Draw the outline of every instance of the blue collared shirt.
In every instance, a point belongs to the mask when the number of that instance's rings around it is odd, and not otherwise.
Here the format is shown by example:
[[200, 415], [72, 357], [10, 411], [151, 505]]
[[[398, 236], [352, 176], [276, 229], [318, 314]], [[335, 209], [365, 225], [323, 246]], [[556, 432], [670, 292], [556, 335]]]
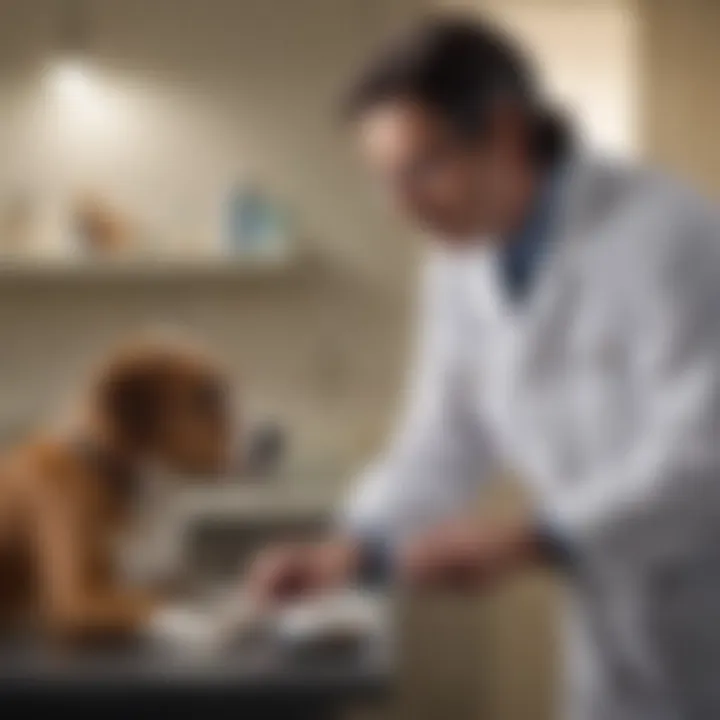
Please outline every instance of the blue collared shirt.
[[554, 220], [557, 214], [557, 190], [559, 173], [556, 171], [549, 174], [538, 193], [528, 216], [519, 230], [509, 237], [499, 250], [498, 261], [502, 284], [509, 298], [518, 305], [527, 300], [534, 285], [552, 240]]

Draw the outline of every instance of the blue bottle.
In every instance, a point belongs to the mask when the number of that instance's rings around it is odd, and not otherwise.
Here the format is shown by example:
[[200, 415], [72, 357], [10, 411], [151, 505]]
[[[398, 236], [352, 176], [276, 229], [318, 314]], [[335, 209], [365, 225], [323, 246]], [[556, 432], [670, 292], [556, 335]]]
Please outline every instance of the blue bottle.
[[284, 214], [260, 187], [252, 184], [245, 184], [235, 188], [230, 195], [227, 222], [227, 247], [232, 253], [242, 256], [276, 256], [286, 250], [287, 230]]

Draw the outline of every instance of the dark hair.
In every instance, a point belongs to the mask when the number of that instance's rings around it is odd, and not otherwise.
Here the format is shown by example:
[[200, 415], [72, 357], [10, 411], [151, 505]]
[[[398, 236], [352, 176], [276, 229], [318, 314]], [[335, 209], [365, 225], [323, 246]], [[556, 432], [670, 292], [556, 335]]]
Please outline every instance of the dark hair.
[[508, 100], [517, 104], [526, 114], [531, 124], [531, 154], [540, 163], [552, 162], [566, 150], [570, 140], [568, 128], [560, 117], [546, 108], [539, 97], [533, 68], [519, 48], [499, 30], [479, 20], [445, 16], [435, 16], [425, 20], [405, 34], [393, 39], [364, 70], [352, 85], [344, 103], [344, 116], [351, 121], [383, 102], [405, 98], [416, 101], [441, 115], [462, 137], [473, 138], [480, 136], [486, 130], [490, 114], [499, 101]]

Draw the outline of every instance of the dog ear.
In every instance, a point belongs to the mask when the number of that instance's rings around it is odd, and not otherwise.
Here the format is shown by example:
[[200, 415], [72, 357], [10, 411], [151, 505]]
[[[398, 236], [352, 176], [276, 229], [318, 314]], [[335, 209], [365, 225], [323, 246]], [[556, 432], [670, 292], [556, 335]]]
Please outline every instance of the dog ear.
[[145, 358], [125, 358], [111, 366], [101, 379], [99, 391], [99, 407], [102, 421], [119, 442], [137, 448], [141, 448], [151, 444], [156, 433], [159, 420], [161, 397], [161, 370]]

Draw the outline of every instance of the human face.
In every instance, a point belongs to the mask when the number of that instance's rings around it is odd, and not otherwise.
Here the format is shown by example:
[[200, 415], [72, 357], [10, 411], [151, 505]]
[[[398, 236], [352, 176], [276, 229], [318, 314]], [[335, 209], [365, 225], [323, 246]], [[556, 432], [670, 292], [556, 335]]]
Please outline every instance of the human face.
[[512, 115], [503, 116], [502, 122], [492, 122], [482, 140], [462, 139], [436, 114], [414, 101], [394, 100], [378, 104], [366, 112], [357, 123], [361, 152], [399, 210], [412, 221], [449, 242], [464, 242], [482, 236], [507, 232], [517, 220], [528, 194], [529, 166], [524, 148], [522, 130]]

